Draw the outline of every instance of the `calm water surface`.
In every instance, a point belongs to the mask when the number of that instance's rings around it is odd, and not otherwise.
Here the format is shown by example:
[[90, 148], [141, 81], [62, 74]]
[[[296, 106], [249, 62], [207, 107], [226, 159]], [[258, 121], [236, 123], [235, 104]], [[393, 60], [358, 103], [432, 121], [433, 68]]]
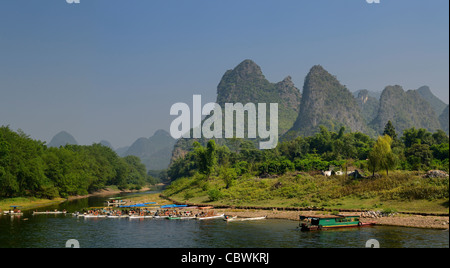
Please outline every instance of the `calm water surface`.
[[[77, 239], [83, 248], [265, 248], [325, 248], [350, 247], [359, 248], [364, 247], [367, 240], [372, 239], [377, 239], [382, 247], [394, 248], [439, 247], [449, 247], [449, 231], [394, 227], [378, 227], [356, 228], [317, 232], [300, 232], [297, 228], [299, 222], [284, 220], [269, 220], [250, 222], [236, 222], [228, 223], [222, 220], [203, 221], [189, 220], [178, 221], [174, 220], [154, 219], [135, 220], [125, 219], [86, 219], [73, 217], [69, 215], [44, 215], [32, 216], [30, 212], [21, 217], [0, 216], [0, 248], [63, 248], [68, 239]], [[92, 206], [101, 206], [106, 198], [90, 198], [65, 203], [58, 206], [39, 210], [43, 211], [54, 208], [65, 209], [71, 212]]]

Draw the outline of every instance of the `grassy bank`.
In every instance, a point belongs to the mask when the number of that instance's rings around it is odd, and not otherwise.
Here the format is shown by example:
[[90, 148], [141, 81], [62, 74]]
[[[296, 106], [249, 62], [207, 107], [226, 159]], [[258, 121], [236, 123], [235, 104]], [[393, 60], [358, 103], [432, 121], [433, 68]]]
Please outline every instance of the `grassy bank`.
[[406, 172], [396, 171], [387, 176], [382, 176], [375, 178], [356, 179], [339, 176], [326, 177], [319, 175], [310, 175], [306, 173], [290, 173], [274, 178], [258, 178], [245, 176], [235, 180], [231, 183], [226, 183], [223, 178], [212, 176], [208, 178], [202, 175], [197, 174], [192, 177], [180, 179], [174, 182], [164, 191], [164, 195], [180, 202], [199, 203], [217, 205], [244, 206], [285, 207], [314, 207], [332, 209], [392, 210], [397, 211], [423, 213], [449, 213], [449, 178], [424, 178], [422, 174], [415, 172]]
[[28, 210], [37, 208], [42, 207], [49, 206], [54, 204], [58, 204], [65, 201], [67, 199], [62, 198], [50, 199], [40, 199], [32, 197], [20, 197], [16, 198], [12, 198], [0, 200], [0, 210], [6, 211], [10, 209], [11, 209], [10, 205], [19, 206], [21, 210]]
[[[45, 199], [41, 199], [33, 197], [22, 197], [2, 199], [0, 201], [0, 210], [6, 211], [9, 210], [11, 205], [19, 206], [21, 210], [29, 210], [61, 203], [68, 200], [72, 200], [76, 199], [85, 198], [92, 196], [104, 196], [113, 195], [125, 192], [140, 192], [136, 190], [132, 191], [124, 191], [115, 186], [110, 186], [105, 189], [95, 192], [91, 194], [80, 196], [71, 196], [66, 199], [65, 198]], [[145, 187], [139, 191], [147, 191], [152, 188]]]

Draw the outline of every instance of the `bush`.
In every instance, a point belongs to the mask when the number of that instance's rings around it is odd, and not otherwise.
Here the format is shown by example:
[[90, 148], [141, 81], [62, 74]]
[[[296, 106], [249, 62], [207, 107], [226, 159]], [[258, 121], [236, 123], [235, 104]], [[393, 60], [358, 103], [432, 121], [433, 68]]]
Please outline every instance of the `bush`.
[[209, 200], [212, 202], [217, 201], [221, 198], [222, 198], [223, 195], [222, 195], [221, 191], [216, 188], [209, 190], [208, 193]]
[[235, 164], [235, 169], [238, 176], [241, 176], [248, 173], [249, 171], [249, 166], [248, 162], [244, 161], [241, 161]]

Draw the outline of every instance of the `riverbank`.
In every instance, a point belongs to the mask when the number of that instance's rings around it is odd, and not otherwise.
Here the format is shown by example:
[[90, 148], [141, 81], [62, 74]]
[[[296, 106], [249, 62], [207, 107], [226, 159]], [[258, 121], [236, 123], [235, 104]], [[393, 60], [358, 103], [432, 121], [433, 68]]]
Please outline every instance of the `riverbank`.
[[[361, 222], [373, 222], [377, 225], [384, 226], [409, 227], [417, 228], [436, 229], [445, 230], [449, 229], [449, 217], [441, 216], [429, 216], [411, 215], [399, 214], [391, 217], [371, 218], [361, 218]], [[285, 219], [298, 221], [300, 215], [305, 215], [312, 216], [310, 215], [323, 216], [330, 215], [330, 213], [326, 213], [314, 211], [281, 211], [275, 210], [271, 211], [265, 210], [255, 210], [233, 209], [216, 209], [217, 213], [221, 213], [238, 216], [239, 217], [260, 217], [267, 216], [267, 219]], [[358, 213], [342, 212], [338, 214], [342, 215], [361, 215]]]
[[120, 194], [125, 193], [134, 193], [143, 192], [151, 190], [148, 186], [140, 190], [120, 190], [117, 188], [111, 187], [86, 195], [78, 196], [71, 196], [67, 198], [46, 199], [42, 199], [31, 197], [23, 197], [11, 198], [0, 200], [0, 212], [10, 210], [12, 205], [18, 206], [20, 210], [24, 211], [36, 209], [40, 208], [59, 204], [68, 201], [86, 198], [96, 196], [108, 196]]
[[[299, 221], [299, 215], [311, 215], [324, 216], [334, 214], [337, 212], [341, 215], [362, 215], [364, 211], [360, 211], [351, 209], [342, 209], [341, 211], [319, 210], [320, 209], [312, 210], [301, 208], [285, 208], [263, 207], [258, 208], [254, 207], [243, 207], [235, 206], [231, 207], [225, 206], [218, 206], [215, 212], [241, 217], [261, 217], [265, 216], [269, 219], [282, 219]], [[422, 213], [418, 212], [411, 214], [404, 212], [400, 212], [395, 215], [387, 217], [361, 217], [361, 222], [373, 222], [377, 225], [386, 226], [409, 227], [417, 228], [436, 229], [445, 230], [449, 229], [449, 217], [447, 213], [441, 214]], [[194, 204], [186, 202], [178, 202], [161, 194], [161, 198], [177, 204], [185, 204], [195, 206], [204, 206], [209, 204]]]

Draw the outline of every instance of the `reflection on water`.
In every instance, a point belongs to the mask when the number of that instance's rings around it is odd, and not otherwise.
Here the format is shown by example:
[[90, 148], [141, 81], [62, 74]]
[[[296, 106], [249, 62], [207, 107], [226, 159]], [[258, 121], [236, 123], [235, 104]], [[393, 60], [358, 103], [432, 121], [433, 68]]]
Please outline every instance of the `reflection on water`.
[[[222, 220], [204, 221], [187, 220], [179, 221], [148, 219], [140, 220], [118, 219], [90, 219], [76, 218], [69, 215], [46, 215], [32, 216], [30, 212], [20, 218], [7, 216], [0, 216], [0, 247], [6, 248], [13, 247], [63, 248], [68, 239], [78, 239], [82, 248], [190, 248], [265, 248], [307, 248], [352, 247], [359, 248], [364, 247], [367, 240], [376, 239], [380, 242], [381, 247], [390, 248], [439, 247], [449, 247], [449, 231], [393, 227], [374, 227], [333, 230], [318, 232], [300, 232], [297, 228], [299, 222], [283, 220], [270, 220], [250, 222], [236, 222], [228, 223]], [[72, 212], [83, 208], [102, 205], [105, 198], [92, 198], [76, 200], [45, 209], [65, 209]]]

